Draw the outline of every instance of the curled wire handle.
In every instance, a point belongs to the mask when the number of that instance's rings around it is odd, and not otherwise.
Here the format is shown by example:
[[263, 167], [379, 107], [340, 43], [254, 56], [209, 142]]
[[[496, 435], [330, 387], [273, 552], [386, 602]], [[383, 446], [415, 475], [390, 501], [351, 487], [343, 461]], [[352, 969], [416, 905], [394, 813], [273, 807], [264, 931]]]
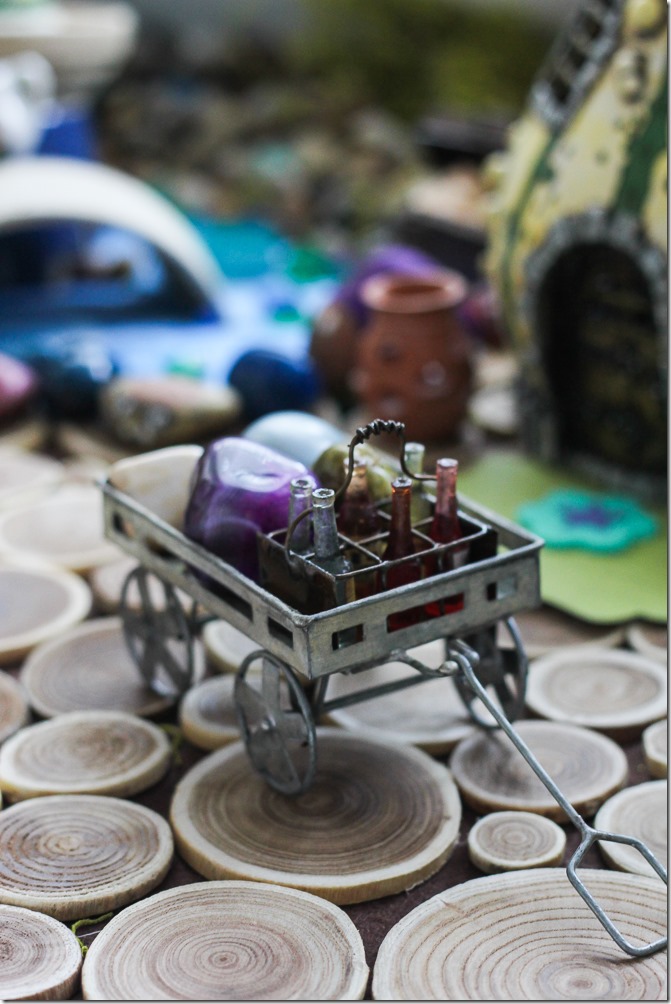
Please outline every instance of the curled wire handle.
[[596, 841], [604, 840], [627, 844], [639, 851], [661, 879], [667, 883], [667, 872], [647, 846], [637, 838], [595, 829], [586, 822], [561, 791], [521, 737], [491, 698], [485, 687], [476, 676], [474, 668], [476, 661], [473, 657], [476, 653], [464, 642], [458, 639], [450, 643], [449, 659], [455, 663], [468, 684], [473, 690], [565, 813], [572, 824], [580, 831], [582, 838], [580, 845], [567, 865], [567, 874], [571, 883], [619, 947], [628, 954], [637, 957], [648, 956], [666, 947], [668, 938], [664, 937], [648, 944], [634, 945], [622, 935], [577, 875], [576, 869], [587, 851]]
[[401, 469], [409, 476], [413, 476], [406, 470], [403, 457], [405, 444], [405, 423], [392, 420], [375, 419], [366, 425], [357, 428], [349, 445], [348, 462], [348, 470], [344, 481], [336, 493], [336, 499], [340, 498], [346, 491], [352, 479], [354, 464], [354, 454], [356, 447], [369, 440], [372, 436], [387, 433], [395, 434], [401, 437], [400, 453]]
[[[408, 476], [413, 477], [411, 473], [406, 470], [403, 457], [405, 442], [405, 423], [393, 420], [375, 419], [366, 425], [357, 428], [348, 448], [348, 470], [344, 481], [335, 494], [334, 501], [338, 500], [345, 492], [351, 481], [353, 475], [354, 461], [354, 452], [357, 446], [362, 444], [373, 436], [383, 433], [391, 433], [399, 435], [401, 439], [400, 455], [402, 469]], [[312, 514], [314, 506], [308, 506], [300, 512], [290, 524], [287, 529], [284, 546], [286, 554], [291, 557], [291, 548], [290, 543], [296, 527], [301, 520]]]

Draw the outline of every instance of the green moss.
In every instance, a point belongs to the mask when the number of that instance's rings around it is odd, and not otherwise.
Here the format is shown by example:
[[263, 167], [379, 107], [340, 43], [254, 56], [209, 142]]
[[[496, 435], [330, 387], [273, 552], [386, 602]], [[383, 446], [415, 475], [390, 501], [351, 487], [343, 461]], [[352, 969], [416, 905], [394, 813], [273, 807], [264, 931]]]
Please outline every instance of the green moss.
[[511, 11], [474, 10], [431, 0], [303, 0], [311, 23], [290, 45], [285, 57], [298, 73], [316, 74], [329, 81], [333, 88], [360, 102], [372, 102], [409, 121], [427, 112], [443, 109], [467, 113], [498, 112], [517, 113], [523, 106], [532, 81], [552, 40], [548, 30]]

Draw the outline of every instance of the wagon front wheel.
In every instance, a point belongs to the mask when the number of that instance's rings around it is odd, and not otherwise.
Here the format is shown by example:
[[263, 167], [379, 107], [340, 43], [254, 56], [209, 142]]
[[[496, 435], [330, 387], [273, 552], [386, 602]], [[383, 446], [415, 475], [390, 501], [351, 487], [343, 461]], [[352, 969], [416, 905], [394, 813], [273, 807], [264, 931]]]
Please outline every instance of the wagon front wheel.
[[192, 637], [187, 619], [174, 587], [139, 565], [130, 572], [124, 583], [120, 605], [120, 611], [127, 647], [145, 683], [155, 692], [164, 696], [177, 697], [184, 693], [192, 683], [194, 672], [194, 658]]
[[[316, 733], [312, 711], [299, 680], [288, 666], [261, 650], [250, 654], [239, 667], [235, 683], [235, 705], [240, 727], [250, 760], [255, 770], [274, 789], [284, 794], [295, 795], [306, 791], [313, 782], [316, 765]], [[252, 669], [253, 664], [260, 660], [262, 668]]]

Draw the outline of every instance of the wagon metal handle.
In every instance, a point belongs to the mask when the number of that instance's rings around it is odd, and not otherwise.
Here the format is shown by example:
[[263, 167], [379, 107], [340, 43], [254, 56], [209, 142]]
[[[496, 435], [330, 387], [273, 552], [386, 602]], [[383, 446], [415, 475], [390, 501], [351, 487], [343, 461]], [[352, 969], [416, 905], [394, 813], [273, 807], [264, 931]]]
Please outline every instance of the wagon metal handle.
[[647, 846], [637, 838], [596, 829], [587, 823], [563, 794], [518, 733], [493, 701], [473, 670], [477, 660], [477, 654], [461, 640], [454, 640], [450, 650], [450, 657], [457, 665], [468, 684], [482, 701], [511, 741], [565, 813], [572, 824], [581, 832], [582, 841], [567, 865], [567, 874], [570, 882], [618, 946], [631, 956], [646, 957], [666, 947], [668, 938], [662, 937], [648, 944], [634, 945], [624, 937], [589, 891], [577, 874], [576, 869], [587, 851], [596, 841], [607, 840], [630, 845], [641, 853], [661, 879], [667, 884], [667, 871]]

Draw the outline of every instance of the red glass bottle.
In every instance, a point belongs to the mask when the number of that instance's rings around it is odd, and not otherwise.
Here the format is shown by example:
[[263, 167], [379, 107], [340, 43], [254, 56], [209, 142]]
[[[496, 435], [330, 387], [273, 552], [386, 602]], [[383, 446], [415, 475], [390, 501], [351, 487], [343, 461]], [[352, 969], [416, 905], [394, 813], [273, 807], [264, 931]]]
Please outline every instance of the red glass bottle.
[[[419, 561], [400, 561], [415, 554], [415, 540], [412, 533], [411, 516], [412, 482], [410, 478], [402, 475], [392, 482], [390, 525], [387, 544], [382, 555], [383, 562], [400, 562], [396, 564], [391, 564], [380, 570], [378, 584], [380, 590], [388, 590], [397, 588], [418, 580], [422, 577], [422, 568]], [[421, 611], [417, 608], [408, 608], [388, 617], [388, 628], [394, 630], [414, 624], [421, 619]]]
[[[438, 546], [452, 543], [463, 537], [458, 512], [457, 486], [458, 466], [457, 460], [450, 458], [441, 458], [436, 463], [436, 497], [433, 520], [428, 534]], [[468, 555], [468, 545], [439, 553], [435, 553], [429, 558], [431, 574], [437, 574], [457, 568], [464, 564]], [[427, 611], [432, 617], [463, 608], [463, 594], [456, 594], [427, 605]]]
[[441, 458], [436, 463], [436, 498], [434, 514], [429, 533], [432, 540], [439, 544], [446, 544], [458, 539], [461, 535], [458, 513], [458, 505], [456, 492], [458, 469], [458, 463], [455, 459], [447, 458]]

